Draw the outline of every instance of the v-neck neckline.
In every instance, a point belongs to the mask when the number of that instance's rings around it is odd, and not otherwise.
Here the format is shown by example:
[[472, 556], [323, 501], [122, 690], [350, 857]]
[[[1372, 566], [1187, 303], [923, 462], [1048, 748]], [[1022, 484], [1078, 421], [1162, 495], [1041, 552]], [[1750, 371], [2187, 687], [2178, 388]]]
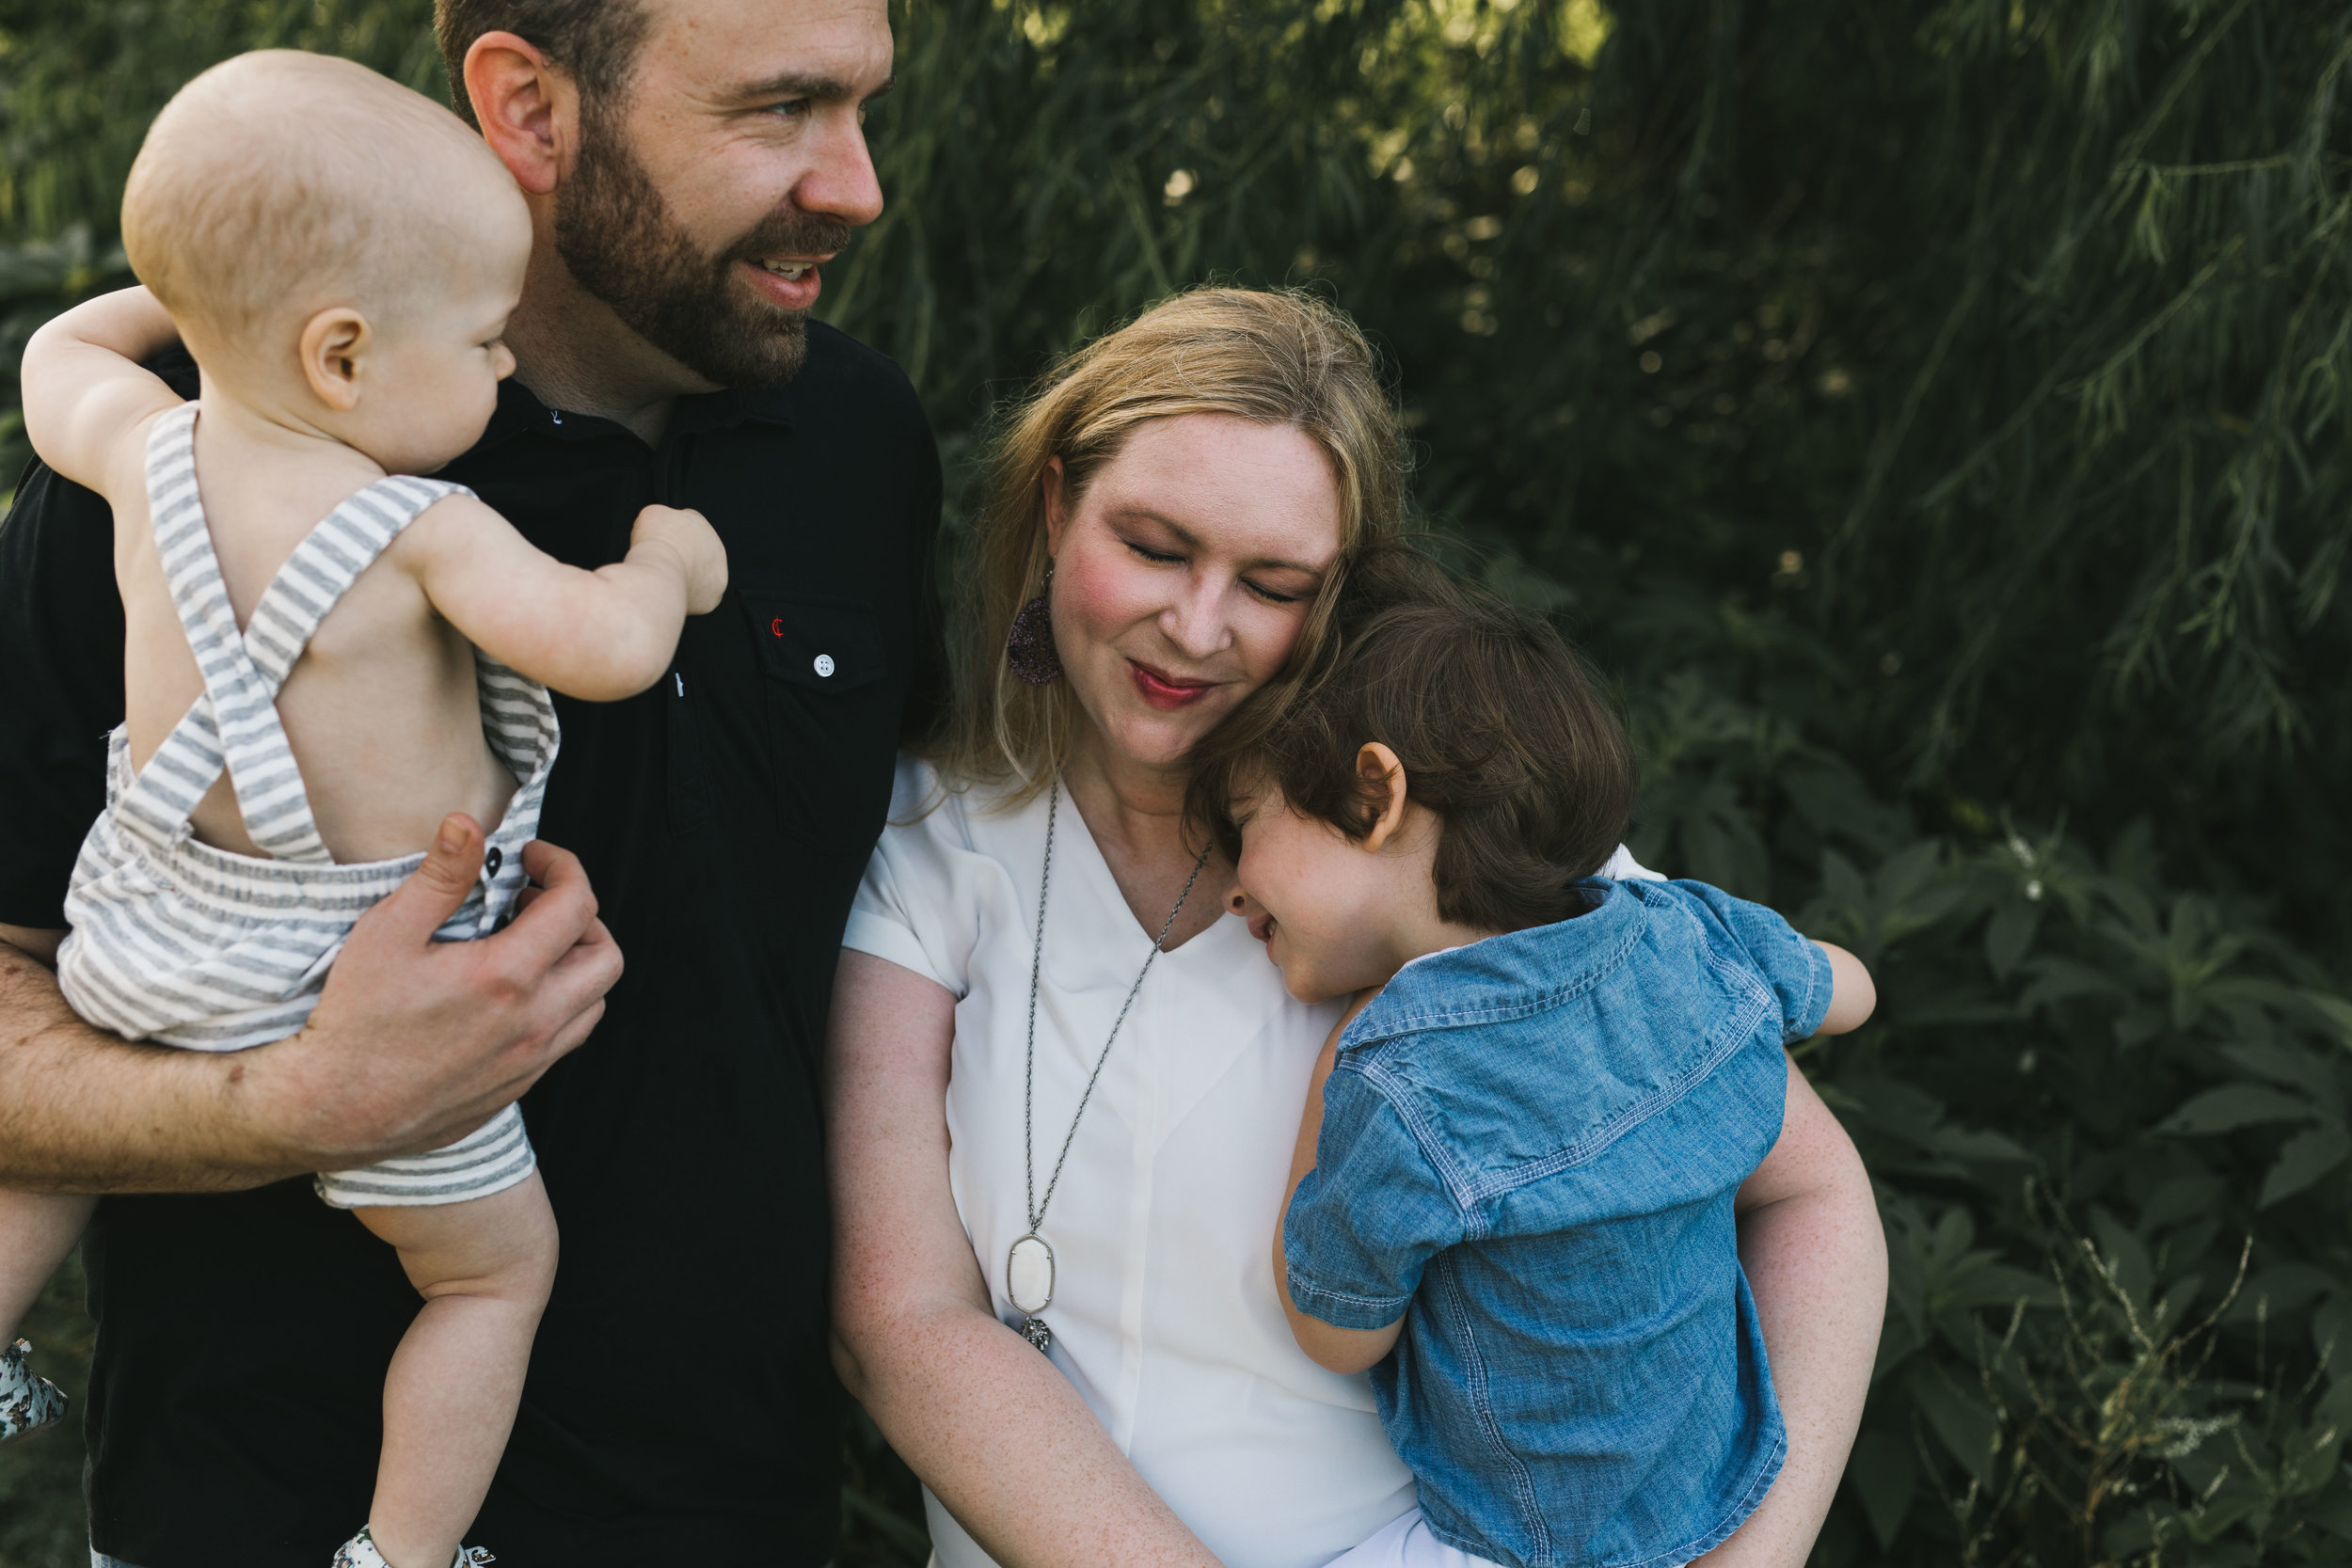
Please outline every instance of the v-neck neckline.
[[[1063, 801], [1069, 805], [1086, 849], [1084, 873], [1098, 902], [1123, 916], [1127, 927], [1138, 932], [1148, 949], [1155, 933], [1137, 920], [1065, 780], [1060, 792]], [[1160, 949], [1161, 961], [1171, 962], [1194, 949], [1231, 920], [1230, 912], [1220, 911], [1216, 919], [1184, 942]], [[1186, 902], [1203, 895], [1201, 884], [1197, 880]], [[1057, 835], [1067, 840], [1067, 831], [1056, 829]]]

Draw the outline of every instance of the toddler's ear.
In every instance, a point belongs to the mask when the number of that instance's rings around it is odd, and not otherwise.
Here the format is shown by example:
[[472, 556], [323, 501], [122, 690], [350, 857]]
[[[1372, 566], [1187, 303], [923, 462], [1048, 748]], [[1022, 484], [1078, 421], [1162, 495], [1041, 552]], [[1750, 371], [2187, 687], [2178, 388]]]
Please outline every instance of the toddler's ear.
[[1367, 851], [1377, 852], [1392, 841], [1404, 826], [1408, 800], [1406, 771], [1393, 751], [1384, 743], [1375, 741], [1363, 744], [1357, 755], [1357, 772], [1366, 787], [1367, 804], [1378, 803], [1377, 815], [1361, 844]]
[[350, 412], [359, 401], [362, 363], [373, 343], [373, 331], [365, 317], [346, 305], [321, 309], [305, 324], [299, 341], [299, 356], [305, 381], [315, 397], [338, 412]]

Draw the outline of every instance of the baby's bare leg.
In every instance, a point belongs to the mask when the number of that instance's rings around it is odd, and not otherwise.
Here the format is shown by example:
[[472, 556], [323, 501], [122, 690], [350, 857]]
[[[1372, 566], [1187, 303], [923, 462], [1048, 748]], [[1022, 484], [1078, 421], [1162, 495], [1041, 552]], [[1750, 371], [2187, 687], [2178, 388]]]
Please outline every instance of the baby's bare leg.
[[0, 1192], [0, 1445], [23, 1439], [57, 1423], [66, 1412], [63, 1393], [35, 1370], [15, 1335], [24, 1316], [82, 1233], [96, 1200], [87, 1197]]
[[447, 1206], [363, 1208], [354, 1211], [372, 1232], [396, 1246], [407, 1276], [427, 1301], [394, 1353], [385, 1386], [383, 1447], [369, 1525], [374, 1544], [391, 1568], [448, 1568], [486, 1493], [512, 1427], [532, 1344], [556, 1268], [557, 1231], [540, 1178], [535, 1171], [525, 1181], [489, 1196]]
[[97, 1200], [84, 1196], [0, 1192], [0, 1349], [12, 1341], [25, 1313], [80, 1238]]

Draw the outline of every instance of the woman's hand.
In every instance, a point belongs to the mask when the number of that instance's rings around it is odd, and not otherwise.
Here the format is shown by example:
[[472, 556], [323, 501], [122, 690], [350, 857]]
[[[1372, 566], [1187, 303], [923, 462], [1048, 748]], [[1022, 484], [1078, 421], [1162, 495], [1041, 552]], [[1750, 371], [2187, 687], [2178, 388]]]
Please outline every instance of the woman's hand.
[[955, 998], [942, 986], [899, 965], [855, 951], [844, 951], [837, 974], [829, 1033], [826, 1088], [835, 1243], [833, 1316], [835, 1369], [894, 1448], [988, 1553], [1007, 1568], [1094, 1568], [1106, 1562], [1148, 1568], [1216, 1568], [1216, 1561], [1142, 1480], [1067, 1380], [1017, 1333], [999, 1323], [949, 1187], [946, 1099], [953, 1044]]

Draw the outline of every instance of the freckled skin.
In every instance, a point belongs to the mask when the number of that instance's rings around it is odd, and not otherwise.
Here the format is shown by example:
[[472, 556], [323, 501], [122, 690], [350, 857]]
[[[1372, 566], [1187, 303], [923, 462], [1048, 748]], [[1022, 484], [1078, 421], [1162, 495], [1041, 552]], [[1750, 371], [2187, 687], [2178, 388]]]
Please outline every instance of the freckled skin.
[[[1224, 415], [1187, 415], [1152, 421], [1137, 429], [1072, 505], [1065, 501], [1057, 467], [1048, 477], [1048, 540], [1056, 562], [1051, 610], [1065, 674], [1113, 752], [1140, 765], [1172, 768], [1241, 699], [1281, 669], [1303, 626], [1309, 602], [1340, 551], [1341, 502], [1327, 457], [1311, 439], [1292, 426], [1259, 424]], [[1192, 694], [1155, 704], [1136, 683], [1137, 666]]]

